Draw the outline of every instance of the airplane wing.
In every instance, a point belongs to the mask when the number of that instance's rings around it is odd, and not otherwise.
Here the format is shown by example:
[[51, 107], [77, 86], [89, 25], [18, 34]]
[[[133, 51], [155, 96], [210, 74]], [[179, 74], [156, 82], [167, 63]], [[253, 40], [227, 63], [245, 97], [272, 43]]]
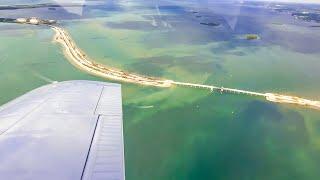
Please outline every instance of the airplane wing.
[[125, 179], [124, 162], [121, 89], [121, 85], [115, 84], [91, 81], [68, 81], [66, 82], [56, 83], [44, 86], [28, 93], [0, 107], [0, 178], [13, 180], [16, 179], [52, 179], [56, 180], [83, 179], [93, 179], [120, 180]]

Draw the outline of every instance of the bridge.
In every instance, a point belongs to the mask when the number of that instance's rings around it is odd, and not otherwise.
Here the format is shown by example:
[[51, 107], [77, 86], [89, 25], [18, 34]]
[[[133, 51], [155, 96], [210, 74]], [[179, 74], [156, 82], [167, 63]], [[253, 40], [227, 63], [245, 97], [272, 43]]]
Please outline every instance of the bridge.
[[194, 88], [209, 89], [211, 92], [215, 90], [222, 92], [225, 92], [237, 94], [241, 94], [253, 96], [258, 96], [263, 97], [267, 100], [273, 102], [279, 103], [294, 104], [303, 106], [315, 109], [320, 110], [320, 101], [314, 101], [294, 96], [290, 96], [272, 93], [261, 93], [243, 90], [230, 88], [221, 87], [206, 85], [189, 83], [179, 82], [172, 81], [174, 82], [171, 83], [180, 86], [182, 86]]
[[194, 88], [209, 89], [211, 91], [217, 90], [218, 91], [223, 92], [227, 92], [237, 94], [241, 94], [253, 96], [261, 96], [266, 97], [266, 94], [243, 90], [229, 88], [213, 86], [211, 85], [206, 85], [190, 83], [178, 82], [173, 81], [172, 84], [179, 85], [177, 86], [182, 86]]

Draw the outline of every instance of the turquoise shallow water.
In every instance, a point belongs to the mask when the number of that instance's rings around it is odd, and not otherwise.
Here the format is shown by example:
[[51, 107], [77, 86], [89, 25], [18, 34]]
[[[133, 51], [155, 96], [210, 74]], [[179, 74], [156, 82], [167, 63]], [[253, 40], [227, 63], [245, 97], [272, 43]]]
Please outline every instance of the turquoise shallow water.
[[[206, 8], [179, 3], [159, 4], [130, 1], [132, 3], [106, 5], [105, 9], [87, 7], [83, 12], [84, 18], [70, 20], [67, 15], [60, 23], [66, 28], [77, 43], [92, 59], [111, 66], [143, 74], [182, 81], [218, 85], [262, 92], [275, 92], [302, 96], [307, 98], [320, 99], [319, 88], [320, 72], [316, 69], [320, 66], [319, 55], [320, 50], [313, 44], [320, 40], [319, 29], [311, 29], [305, 24], [294, 20], [289, 16], [258, 8], [250, 8], [242, 7], [236, 25], [223, 21], [219, 27], [200, 26], [201, 21], [211, 21], [224, 17], [218, 6]], [[128, 84], [122, 84], [125, 138], [126, 179], [303, 179], [316, 179], [320, 175], [317, 169], [320, 164], [320, 112], [289, 105], [281, 105], [268, 102], [260, 98], [227, 94], [217, 92], [211, 93], [205, 90], [182, 88], [161, 89]], [[51, 42], [53, 33], [50, 29], [42, 27], [0, 24], [0, 103], [2, 104], [30, 90], [50, 82], [76, 79], [105, 80], [88, 75], [71, 66], [63, 55], [59, 46]], [[262, 38], [257, 41], [247, 41], [241, 38], [245, 33], [256, 33]], [[284, 24], [278, 26], [275, 22]]]

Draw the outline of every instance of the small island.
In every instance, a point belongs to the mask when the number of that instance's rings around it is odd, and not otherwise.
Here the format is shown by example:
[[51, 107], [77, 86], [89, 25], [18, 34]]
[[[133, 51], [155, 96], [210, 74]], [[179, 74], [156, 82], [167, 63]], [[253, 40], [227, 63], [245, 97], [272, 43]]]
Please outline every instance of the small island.
[[249, 34], [245, 35], [245, 38], [248, 40], [253, 40], [260, 39], [260, 37], [256, 34]]
[[199, 23], [202, 25], [211, 26], [219, 26], [220, 24], [219, 23], [211, 22], [207, 23], [203, 22]]

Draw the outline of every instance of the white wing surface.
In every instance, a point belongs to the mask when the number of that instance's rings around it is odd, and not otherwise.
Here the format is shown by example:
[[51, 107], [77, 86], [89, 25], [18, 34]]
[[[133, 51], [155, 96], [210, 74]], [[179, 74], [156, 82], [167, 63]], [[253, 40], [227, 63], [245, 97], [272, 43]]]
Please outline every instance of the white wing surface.
[[32, 91], [0, 107], [0, 179], [52, 179], [56, 180], [83, 179], [93, 179], [120, 180], [124, 179], [124, 155], [122, 115], [121, 86], [117, 84], [89, 81], [69, 81], [47, 85]]

